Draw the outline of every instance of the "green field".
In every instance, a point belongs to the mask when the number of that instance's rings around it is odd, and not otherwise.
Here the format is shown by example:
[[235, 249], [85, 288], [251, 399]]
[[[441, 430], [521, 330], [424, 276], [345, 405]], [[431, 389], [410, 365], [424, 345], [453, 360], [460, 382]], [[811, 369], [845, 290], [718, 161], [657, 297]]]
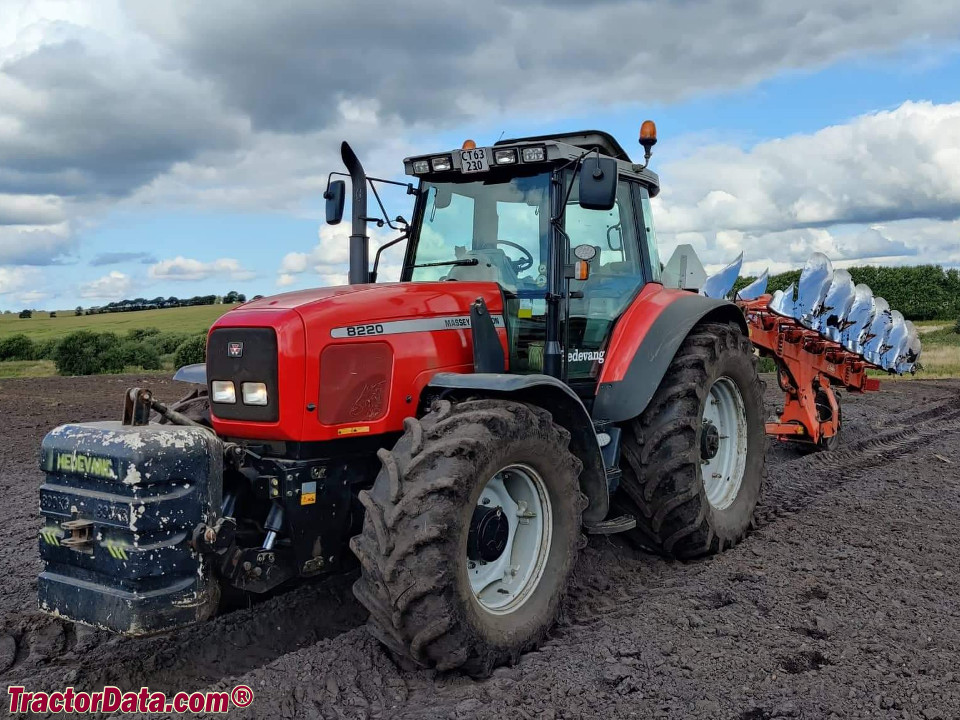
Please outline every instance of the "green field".
[[53, 319], [45, 312], [36, 312], [30, 319], [20, 319], [16, 313], [0, 315], [0, 338], [23, 332], [35, 341], [58, 338], [78, 330], [88, 330], [96, 332], [112, 332], [123, 334], [132, 329], [154, 327], [162, 332], [191, 333], [205, 331], [217, 318], [236, 305], [211, 305], [82, 316], [76, 316], [73, 311], [58, 311]]
[[[121, 335], [135, 328], [155, 327], [162, 332], [189, 334], [205, 330], [220, 316], [234, 305], [212, 305], [76, 317], [72, 312], [65, 311], [52, 318], [46, 313], [37, 313], [31, 319], [19, 319], [16, 314], [0, 315], [0, 339], [18, 333], [25, 333], [35, 341], [59, 338], [73, 331], [84, 329], [99, 332], [114, 332]], [[954, 332], [954, 324], [946, 321], [926, 321], [915, 323], [920, 331], [923, 348], [921, 359], [922, 370], [915, 375], [907, 375], [904, 379], [920, 378], [960, 377], [960, 334]], [[0, 377], [35, 377], [55, 374], [53, 363], [48, 360], [0, 362]], [[168, 370], [173, 368], [173, 355], [163, 356], [164, 368]], [[893, 379], [897, 377], [876, 371], [876, 377]]]

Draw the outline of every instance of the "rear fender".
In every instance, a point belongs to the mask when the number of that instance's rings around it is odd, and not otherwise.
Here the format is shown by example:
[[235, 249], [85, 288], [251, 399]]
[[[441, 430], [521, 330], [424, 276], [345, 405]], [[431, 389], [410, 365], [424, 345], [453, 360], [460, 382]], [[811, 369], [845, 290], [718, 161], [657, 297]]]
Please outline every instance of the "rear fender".
[[603, 459], [590, 415], [580, 399], [569, 387], [557, 379], [547, 375], [516, 375], [497, 373], [475, 373], [469, 374], [437, 373], [424, 390], [424, 397], [440, 395], [459, 397], [481, 396], [516, 400], [541, 407], [549, 411], [557, 423], [569, 431], [571, 435], [570, 448], [583, 464], [580, 480], [581, 491], [588, 497], [589, 505], [583, 513], [583, 524], [597, 523], [605, 518], [609, 509], [609, 495]]
[[705, 297], [687, 291], [668, 289], [655, 285], [644, 289], [617, 323], [607, 350], [592, 412], [593, 419], [598, 422], [622, 422], [638, 416], [644, 411], [660, 384], [680, 346], [694, 327], [704, 322], [718, 322], [736, 325], [746, 337], [749, 332], [743, 314], [737, 306], [723, 299]]

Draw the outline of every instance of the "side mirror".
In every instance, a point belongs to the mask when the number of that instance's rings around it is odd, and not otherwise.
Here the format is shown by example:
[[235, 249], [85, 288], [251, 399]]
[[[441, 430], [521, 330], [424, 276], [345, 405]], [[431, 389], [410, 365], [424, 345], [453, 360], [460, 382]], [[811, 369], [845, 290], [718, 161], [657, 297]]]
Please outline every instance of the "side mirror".
[[615, 206], [618, 177], [617, 165], [615, 159], [591, 155], [583, 160], [580, 171], [579, 182], [579, 204], [583, 209], [608, 211]]
[[345, 197], [345, 181], [341, 180], [336, 180], [329, 183], [328, 187], [323, 196], [326, 201], [326, 222], [330, 225], [335, 225], [340, 223], [343, 216]]

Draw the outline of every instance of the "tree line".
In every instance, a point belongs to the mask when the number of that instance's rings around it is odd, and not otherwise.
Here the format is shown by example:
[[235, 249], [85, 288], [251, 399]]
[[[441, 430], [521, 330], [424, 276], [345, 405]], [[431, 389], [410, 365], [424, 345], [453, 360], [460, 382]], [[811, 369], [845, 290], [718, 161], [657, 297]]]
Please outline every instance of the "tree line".
[[[232, 290], [223, 296], [211, 295], [196, 296], [188, 298], [166, 297], [159, 296], [153, 299], [139, 298], [129, 299], [108, 303], [102, 306], [94, 306], [86, 308], [77, 305], [73, 315], [78, 316], [137, 311], [219, 304], [233, 304], [246, 302], [246, 295]], [[31, 309], [25, 309], [19, 312], [19, 318], [31, 318], [35, 311]], [[49, 317], [56, 317], [56, 312], [51, 312]], [[253, 299], [259, 299], [263, 295], [256, 295]]]

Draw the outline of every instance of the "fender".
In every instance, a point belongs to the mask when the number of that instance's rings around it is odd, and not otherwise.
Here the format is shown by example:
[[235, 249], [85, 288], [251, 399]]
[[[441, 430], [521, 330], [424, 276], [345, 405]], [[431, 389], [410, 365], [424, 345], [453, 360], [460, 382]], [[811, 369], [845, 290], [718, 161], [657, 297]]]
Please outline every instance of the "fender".
[[206, 365], [204, 363], [183, 366], [177, 370], [172, 379], [176, 381], [195, 384], [207, 385], [206, 370]]
[[623, 422], [640, 415], [653, 397], [678, 349], [693, 328], [704, 321], [736, 324], [746, 337], [749, 332], [743, 314], [737, 306], [726, 300], [701, 296], [687, 291], [664, 288], [657, 284], [648, 284], [618, 321], [612, 334], [599, 380], [592, 415], [596, 422]]
[[425, 395], [432, 389], [455, 395], [481, 395], [520, 400], [542, 407], [550, 412], [556, 422], [571, 433], [570, 448], [584, 464], [579, 481], [581, 489], [590, 501], [583, 513], [584, 525], [596, 524], [605, 519], [609, 510], [609, 495], [604, 462], [590, 415], [580, 398], [565, 384], [553, 377], [545, 375], [515, 375], [499, 373], [436, 373], [425, 389]]

